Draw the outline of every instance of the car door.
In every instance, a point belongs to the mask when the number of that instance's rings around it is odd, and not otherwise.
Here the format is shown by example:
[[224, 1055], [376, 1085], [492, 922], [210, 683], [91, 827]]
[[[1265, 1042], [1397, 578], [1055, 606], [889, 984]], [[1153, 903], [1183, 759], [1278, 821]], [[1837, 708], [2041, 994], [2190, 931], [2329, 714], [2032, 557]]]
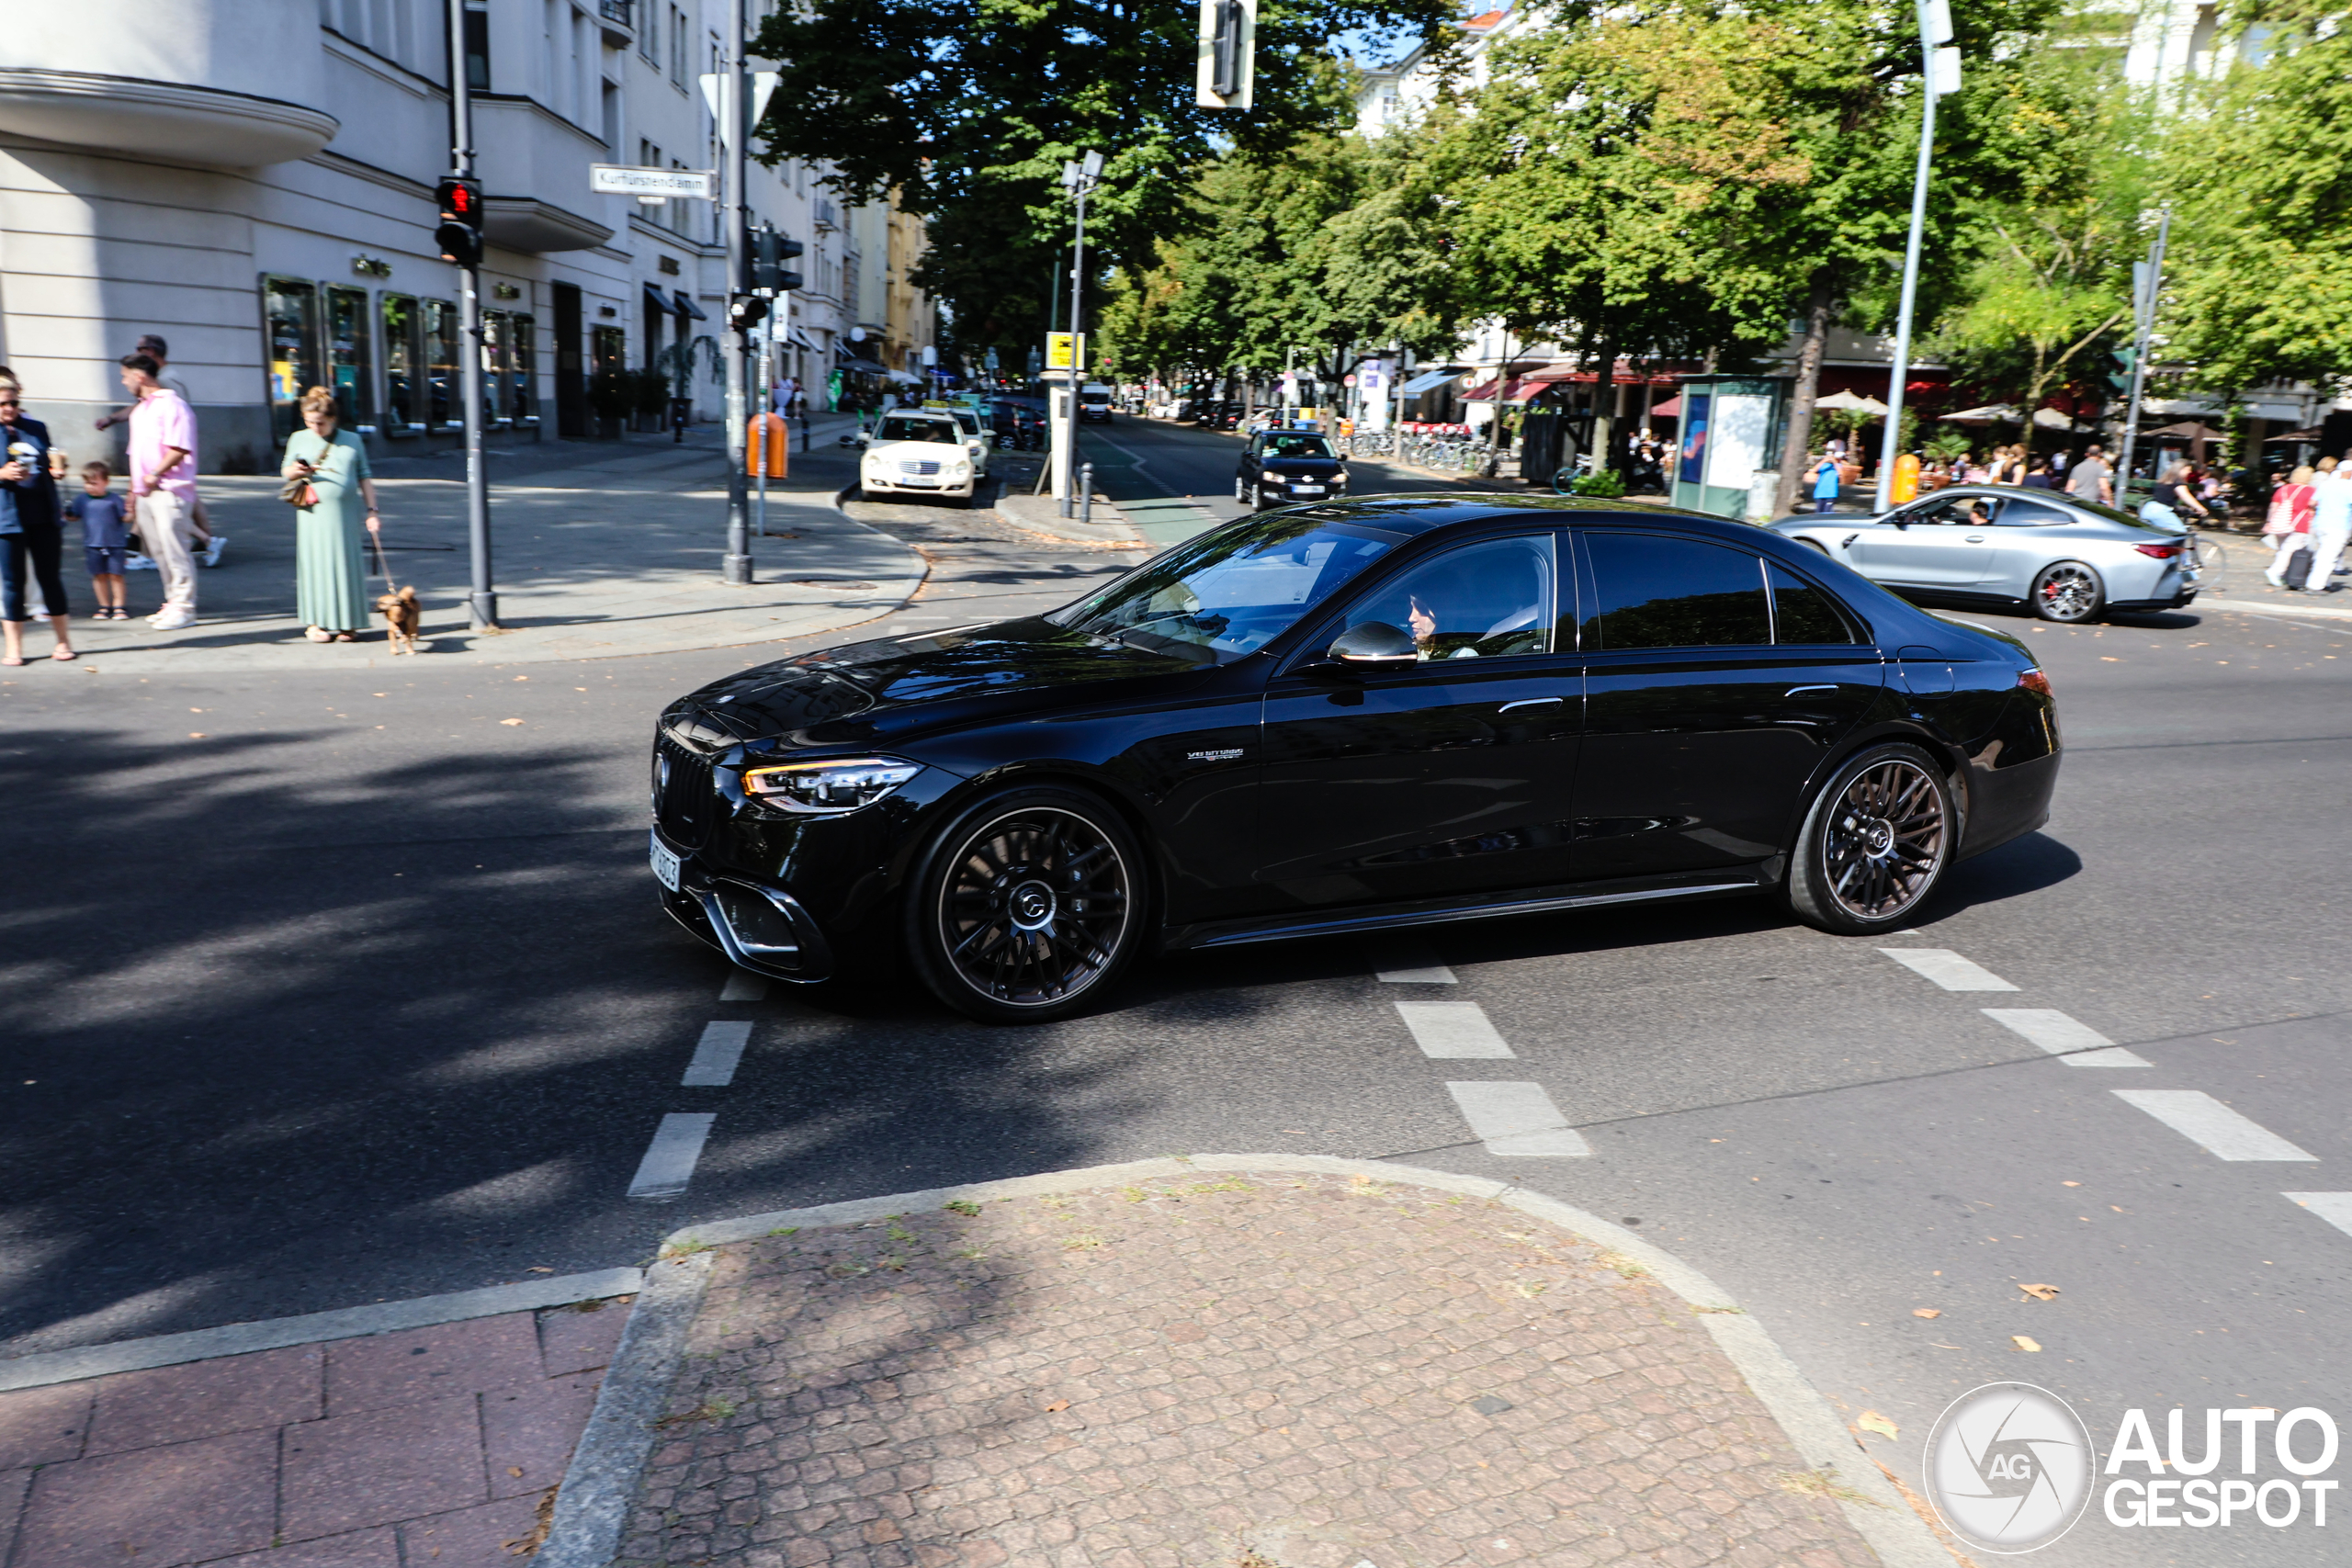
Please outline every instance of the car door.
[[1579, 880], [1667, 875], [1753, 863], [1782, 852], [1807, 783], [1838, 739], [1858, 723], [1883, 686], [1883, 664], [1858, 621], [1819, 585], [1748, 550], [1691, 536], [1594, 527], [1578, 530], [1584, 570], [1585, 734], [1575, 792], [1573, 870]]
[[2070, 553], [2064, 537], [2075, 522], [2075, 514], [2056, 503], [2030, 496], [2005, 497], [1990, 534], [1991, 557], [1978, 588], [1984, 592], [2018, 599], [2026, 599], [2040, 570], [2052, 560]]
[[1989, 537], [1998, 499], [1968, 492], [1943, 492], [1899, 510], [1871, 527], [1849, 547], [1849, 556], [1870, 578], [1894, 586], [1967, 589], [1983, 580], [1993, 554]]
[[[1299, 908], [1441, 897], [1566, 881], [1568, 821], [1581, 719], [1581, 680], [1574, 647], [1559, 648], [1559, 540], [1551, 529], [1464, 543], [1408, 563], [1318, 629], [1301, 656], [1269, 683], [1264, 709], [1261, 837], [1268, 849], [1258, 878]], [[1341, 629], [1380, 621], [1412, 634], [1422, 656], [1411, 665], [1361, 672], [1335, 670], [1315, 657]]]

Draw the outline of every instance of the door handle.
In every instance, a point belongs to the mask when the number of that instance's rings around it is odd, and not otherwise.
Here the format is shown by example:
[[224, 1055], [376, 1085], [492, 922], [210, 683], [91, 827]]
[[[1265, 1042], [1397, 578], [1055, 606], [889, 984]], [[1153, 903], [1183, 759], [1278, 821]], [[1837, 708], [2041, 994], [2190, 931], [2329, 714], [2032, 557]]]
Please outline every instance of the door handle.
[[1984, 542], [1984, 536], [1980, 535], [1966, 536], [1965, 542], [1975, 543]]
[[1519, 700], [1502, 705], [1498, 712], [1508, 713], [1515, 709], [1562, 703], [1566, 699], [1557, 696]]
[[1838, 688], [1833, 684], [1814, 684], [1792, 688], [1784, 693], [1784, 697], [1788, 697], [1815, 693], [1835, 693]]
[[1859, 537], [1859, 533], [1848, 535], [1840, 543], [1839, 549], [1849, 549]]

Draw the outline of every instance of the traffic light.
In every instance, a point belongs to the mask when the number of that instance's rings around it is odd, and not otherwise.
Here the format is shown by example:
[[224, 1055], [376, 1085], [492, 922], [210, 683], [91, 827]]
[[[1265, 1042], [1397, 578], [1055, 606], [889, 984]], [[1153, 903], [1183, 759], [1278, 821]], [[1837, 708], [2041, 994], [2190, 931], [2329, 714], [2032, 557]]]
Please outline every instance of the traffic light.
[[1248, 110], [1251, 107], [1256, 0], [1200, 0], [1196, 102], [1202, 107]]
[[733, 297], [729, 308], [729, 324], [735, 331], [747, 332], [768, 316], [770, 306], [769, 299], [756, 295]]
[[785, 263], [800, 257], [806, 249], [801, 243], [786, 237], [771, 226], [763, 223], [752, 231], [752, 288], [756, 294], [772, 295], [802, 288], [804, 279], [798, 272], [786, 269]]
[[484, 250], [481, 210], [482, 188], [480, 181], [469, 176], [452, 175], [442, 178], [435, 190], [440, 219], [434, 236], [444, 260], [467, 269], [480, 266]]
[[2106, 373], [2105, 379], [2112, 390], [2120, 395], [2128, 395], [2131, 389], [2134, 369], [2141, 351], [2134, 347], [2110, 351], [2110, 356], [2116, 363], [2116, 367]]

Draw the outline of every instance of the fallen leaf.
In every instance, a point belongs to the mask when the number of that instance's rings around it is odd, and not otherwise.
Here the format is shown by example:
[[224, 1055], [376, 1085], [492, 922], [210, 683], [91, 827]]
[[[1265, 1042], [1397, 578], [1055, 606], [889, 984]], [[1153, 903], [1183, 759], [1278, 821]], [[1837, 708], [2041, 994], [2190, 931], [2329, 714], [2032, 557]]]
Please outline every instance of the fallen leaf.
[[556, 1271], [552, 1268], [544, 1266], [530, 1266], [524, 1271], [551, 1274]]
[[205, 732], [189, 732], [188, 738], [193, 739], [199, 739], [206, 738]]
[[2079, 1181], [2068, 1180], [2061, 1183], [2066, 1187], [2075, 1188], [2083, 1185]]
[[1049, 1404], [1045, 1406], [1045, 1410], [1048, 1413], [1057, 1413], [1068, 1408], [1070, 1402], [1067, 1400], [1060, 1400]]
[[1939, 1309], [1922, 1307], [1913, 1309], [1913, 1316], [1930, 1320], [1941, 1316]]
[[509, 1466], [506, 1472], [512, 1477], [520, 1478], [524, 1472], [520, 1467]]
[[1873, 1410], [1864, 1410], [1857, 1420], [1856, 1427], [1858, 1430], [1879, 1433], [1891, 1440], [1899, 1439], [1899, 1429], [1893, 1421]]
[[509, 717], [498, 721], [503, 726], [514, 727], [520, 726], [525, 722], [518, 717]]
[[2030, 1337], [2022, 1335], [2011, 1336], [2013, 1345], [2020, 1351], [2032, 1352], [2039, 1352], [2042, 1349], [2039, 1343]]
[[2055, 1299], [2061, 1292], [2059, 1288], [2044, 1283], [2026, 1283], [2019, 1287], [2027, 1295], [2036, 1300], [2047, 1302]]

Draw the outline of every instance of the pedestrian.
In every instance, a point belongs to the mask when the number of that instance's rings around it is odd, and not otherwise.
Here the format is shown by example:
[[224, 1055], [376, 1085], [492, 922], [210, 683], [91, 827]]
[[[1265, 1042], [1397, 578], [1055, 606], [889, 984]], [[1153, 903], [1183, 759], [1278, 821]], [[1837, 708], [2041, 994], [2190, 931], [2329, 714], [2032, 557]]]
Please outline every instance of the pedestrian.
[[[213, 531], [207, 508], [199, 494], [190, 491], [190, 529], [194, 541], [193, 549], [205, 567], [217, 567], [228, 539]], [[133, 351], [156, 362], [158, 380], [193, 408], [193, 398], [184, 381], [169, 374], [166, 340], [152, 333], [140, 337]], [[131, 405], [109, 412], [94, 422], [100, 432], [129, 419]]]
[[82, 468], [83, 493], [66, 500], [62, 508], [63, 516], [81, 525], [86, 570], [91, 579], [96, 607], [92, 615], [95, 620], [127, 620], [126, 578], [130, 522], [122, 499], [110, 492], [110, 470], [106, 463], [94, 461]]
[[2272, 586], [2286, 587], [2285, 573], [2295, 553], [2312, 547], [2312, 528], [2316, 497], [2312, 483], [2316, 472], [2311, 465], [2297, 466], [2287, 482], [2275, 488], [2265, 521], [2263, 535], [2274, 542], [2274, 559], [2264, 574]]
[[51, 659], [68, 662], [76, 657], [70, 642], [67, 601], [61, 573], [60, 521], [50, 438], [44, 424], [21, 414], [22, 388], [12, 373], [0, 367], [0, 437], [5, 437], [5, 462], [0, 462], [0, 636], [6, 638], [0, 666], [24, 666], [22, 640], [28, 587], [37, 586], [56, 645]]
[[2020, 481], [2021, 487], [2052, 491], [2058, 487], [2051, 457], [2045, 456], [2034, 459]]
[[306, 626], [305, 637], [312, 642], [353, 642], [368, 623], [361, 532], [379, 534], [380, 523], [364, 444], [355, 435], [338, 431], [334, 392], [322, 386], [309, 389], [299, 404], [305, 427], [289, 436], [280, 474], [287, 479], [307, 480], [311, 502], [298, 505], [296, 551], [298, 615]]
[[1827, 513], [1833, 511], [1839, 493], [1840, 480], [1838, 455], [1826, 451], [1816, 454], [1812, 468], [1813, 482], [1812, 494], [1816, 513]]
[[2079, 500], [2096, 503], [2112, 504], [2114, 492], [2110, 469], [2105, 461], [2102, 446], [2092, 444], [2079, 461], [2072, 465], [2065, 480], [2065, 491]]
[[197, 592], [191, 544], [198, 438], [195, 415], [184, 398], [161, 384], [157, 362], [144, 354], [124, 355], [120, 372], [123, 383], [137, 400], [130, 412], [129, 492], [138, 504], [138, 530], [144, 551], [156, 563], [164, 592], [164, 604], [148, 621], [160, 631], [181, 630], [197, 624]]
[[2347, 475], [2334, 457], [2322, 458], [2313, 480], [2314, 496], [2312, 537], [2312, 561], [2303, 592], [2320, 593], [2341, 591], [2331, 581], [2339, 558], [2352, 536], [2352, 475]]

